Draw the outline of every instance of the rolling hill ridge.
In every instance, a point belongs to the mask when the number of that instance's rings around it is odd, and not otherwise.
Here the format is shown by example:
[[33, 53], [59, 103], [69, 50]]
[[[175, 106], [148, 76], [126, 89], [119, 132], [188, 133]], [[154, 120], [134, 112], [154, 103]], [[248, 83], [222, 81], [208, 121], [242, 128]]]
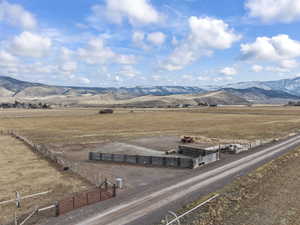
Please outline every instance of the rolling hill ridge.
[[18, 100], [25, 101], [40, 101], [55, 104], [80, 105], [109, 105], [147, 107], [160, 107], [173, 106], [181, 104], [195, 105], [202, 104], [240, 105], [252, 103], [285, 103], [291, 100], [299, 100], [300, 92], [300, 78], [296, 79], [264, 82], [246, 82], [226, 85], [223, 87], [216, 87], [208, 89], [199, 87], [177, 86], [130, 87], [122, 87], [118, 88], [110, 87], [106, 88], [96, 87], [84, 87], [58, 86], [22, 81], [6, 76], [0, 76], [0, 101], [3, 102]]

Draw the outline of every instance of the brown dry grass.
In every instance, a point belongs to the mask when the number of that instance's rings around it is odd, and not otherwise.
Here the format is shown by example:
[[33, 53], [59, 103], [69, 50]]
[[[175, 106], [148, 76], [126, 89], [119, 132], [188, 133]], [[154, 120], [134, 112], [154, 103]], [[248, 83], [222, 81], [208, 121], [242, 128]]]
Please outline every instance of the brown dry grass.
[[[300, 148], [283, 156], [263, 166], [246, 176], [238, 178], [233, 183], [226, 186], [220, 192], [222, 196], [210, 203], [205, 207], [192, 213], [181, 222], [185, 225], [251, 225], [255, 224], [272, 225], [300, 225], [300, 191], [299, 187], [300, 183]], [[186, 207], [184, 211], [202, 202], [203, 199]]]
[[[0, 110], [0, 129], [12, 129], [16, 130], [36, 143], [84, 143], [99, 142], [106, 139], [113, 140], [123, 138], [130, 138], [142, 136], [171, 135], [190, 135], [224, 139], [260, 139], [280, 137], [300, 130], [300, 108], [288, 107], [223, 107], [221, 108], [187, 109], [165, 110], [149, 110], [135, 109], [133, 113], [128, 110], [117, 110], [116, 114], [106, 115], [98, 115], [98, 109], [64, 109], [42, 110]], [[61, 196], [66, 193], [78, 190], [86, 184], [68, 174], [61, 174], [47, 162], [35, 155], [21, 143], [8, 137], [0, 137], [1, 146], [0, 151], [0, 201], [14, 196], [13, 191], [18, 190], [25, 194], [51, 189], [56, 190], [45, 202], [33, 201], [28, 202], [28, 207], [32, 207], [35, 203], [43, 204]], [[0, 207], [0, 212], [8, 218], [13, 218], [7, 213], [12, 211], [13, 207], [4, 209]], [[18, 155], [20, 160], [14, 161]]]
[[[12, 199], [15, 197], [15, 191], [19, 191], [23, 196], [30, 194], [53, 190], [52, 193], [43, 196], [22, 201], [22, 208], [16, 211], [21, 214], [37, 205], [40, 206], [44, 206], [47, 204], [53, 204], [55, 200], [59, 200], [63, 196], [69, 193], [75, 192], [86, 189], [89, 184], [67, 172], [62, 173], [58, 169], [54, 167], [47, 161], [41, 158], [30, 150], [30, 149], [21, 142], [9, 136], [0, 136], [0, 141], [1, 145], [0, 150], [0, 201]], [[0, 224], [13, 219], [14, 212], [16, 209], [14, 202], [9, 204], [0, 206]]]
[[166, 135], [181, 135], [185, 134], [199, 136], [204, 136], [212, 138], [231, 139], [246, 139], [251, 140], [278, 137], [300, 130], [300, 111], [298, 108], [280, 107], [225, 107], [223, 108], [185, 109], [183, 110], [137, 110], [133, 113], [127, 110], [119, 110], [117, 113], [109, 115], [99, 115], [97, 109], [78, 109], [56, 110], [22, 110], [4, 111], [0, 112], [0, 129], [14, 129], [38, 143], [86, 143], [97, 142], [108, 139], [111, 140], [123, 138], [129, 138], [141, 136]]

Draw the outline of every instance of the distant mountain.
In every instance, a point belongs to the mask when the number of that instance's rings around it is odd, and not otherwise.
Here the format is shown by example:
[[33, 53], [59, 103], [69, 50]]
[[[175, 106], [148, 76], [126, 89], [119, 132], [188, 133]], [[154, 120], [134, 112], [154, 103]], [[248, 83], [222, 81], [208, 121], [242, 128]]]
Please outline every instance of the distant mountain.
[[203, 94], [196, 98], [194, 100], [199, 103], [211, 105], [243, 105], [251, 103], [246, 99], [240, 96], [239, 96], [238, 92], [237, 94], [230, 92], [226, 90], [221, 90], [217, 91], [210, 92]]
[[258, 88], [262, 89], [267, 90], [279, 91], [288, 93], [292, 95], [300, 96], [300, 77], [296, 77], [298, 78], [286, 79], [279, 80], [273, 81], [259, 81], [241, 82], [222, 86], [221, 88], [230, 88], [239, 89]]
[[0, 76], [0, 87], [5, 88], [5, 89], [13, 92], [17, 92], [24, 89], [28, 87], [41, 86], [45, 86], [45, 85], [37, 83], [34, 83], [22, 81], [10, 77], [4, 76]]
[[230, 105], [254, 103], [285, 103], [290, 100], [299, 100], [300, 92], [300, 78], [263, 82], [244, 82], [233, 84], [224, 85], [223, 87], [217, 87], [211, 86], [206, 88], [181, 86], [165, 86], [143, 87], [134, 87], [130, 88], [126, 87], [115, 88], [87, 87], [57, 86], [47, 85], [39, 83], [34, 83], [22, 81], [10, 77], [0, 76], [0, 102], [17, 100], [38, 101], [48, 102], [53, 104], [88, 105], [111, 104], [137, 104], [141, 106], [153, 105], [164, 106], [168, 105], [187, 104], [196, 105], [203, 102], [210, 104], [219, 104]]
[[[183, 107], [203, 105], [246, 105], [250, 103], [243, 98], [234, 95], [228, 92], [224, 91], [214, 91], [206, 93], [198, 94], [191, 94], [183, 95], [185, 94], [175, 95], [159, 96], [151, 95], [147, 95], [126, 100], [117, 101], [111, 102], [113, 101], [108, 101], [105, 105], [109, 106], [130, 107], [148, 107], [146, 108], [155, 107]], [[84, 101], [82, 101], [81, 104], [84, 105]]]
[[196, 87], [170, 86], [139, 87], [127, 88], [128, 87], [112, 88], [86, 87], [59, 86], [54, 86], [37, 83], [34, 83], [22, 81], [5, 76], [0, 76], [0, 87], [3, 89], [0, 89], [0, 96], [8, 96], [11, 92], [11, 97], [30, 98], [34, 98], [59, 95], [68, 96], [72, 96], [93, 95], [100, 94], [113, 93], [120, 98], [126, 98], [149, 95], [155, 95], [162, 96], [176, 94], [185, 94], [202, 93], [206, 91], [202, 88]]
[[300, 98], [299, 96], [293, 95], [283, 91], [275, 90], [267, 90], [255, 87], [251, 87], [251, 88], [240, 89], [228, 88], [224, 88], [223, 90], [234, 95], [241, 97], [245, 99], [250, 102], [257, 103], [281, 103], [286, 102], [290, 100], [299, 100]]

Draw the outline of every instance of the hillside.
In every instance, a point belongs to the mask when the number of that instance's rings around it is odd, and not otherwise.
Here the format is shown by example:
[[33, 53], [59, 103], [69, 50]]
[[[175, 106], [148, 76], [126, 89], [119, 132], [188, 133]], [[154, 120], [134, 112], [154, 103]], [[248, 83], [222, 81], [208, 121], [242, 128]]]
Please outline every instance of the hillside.
[[239, 96], [245, 99], [250, 102], [257, 103], [267, 103], [265, 102], [274, 103], [281, 103], [290, 100], [294, 100], [299, 99], [299, 97], [282, 91], [276, 90], [267, 90], [255, 87], [250, 87], [252, 88], [240, 89], [228, 88], [224, 88], [223, 90], [237, 96]]
[[[210, 87], [206, 90], [198, 87], [176, 86], [133, 87], [122, 87], [118, 88], [110, 87], [106, 88], [96, 87], [79, 87], [46, 85], [44, 84], [21, 81], [10, 77], [0, 76], [0, 102], [28, 101], [39, 101], [52, 104], [71, 105], [96, 105], [140, 107], [171, 107], [181, 105], [189, 105], [194, 106], [200, 104], [206, 103], [211, 105], [215, 104], [222, 105], [237, 105], [253, 103], [286, 103], [291, 100], [298, 100], [299, 97], [289, 92], [300, 92], [300, 84], [297, 90], [297, 82], [292, 85], [293, 81], [282, 80], [278, 81], [262, 82], [247, 82], [228, 85], [225, 87]], [[279, 90], [283, 88], [288, 91]]]
[[249, 103], [246, 99], [241, 97], [237, 94], [234, 94], [229, 92], [225, 90], [219, 90], [221, 91], [212, 92], [202, 95], [195, 99], [197, 103], [206, 103], [210, 105], [240, 105], [249, 104]]
[[4, 87], [0, 87], [0, 97], [9, 97], [14, 95], [14, 92], [13, 92], [9, 90]]
[[34, 83], [22, 81], [10, 77], [4, 76], [0, 76], [0, 87], [4, 88], [15, 93], [20, 91], [28, 87], [42, 86], [46, 86], [45, 85], [37, 83]]
[[[176, 94], [183, 94], [202, 93], [206, 91], [198, 87], [169, 86], [140, 87], [134, 87], [130, 88], [126, 87], [114, 88], [110, 87], [106, 88], [92, 87], [83, 87], [61, 86], [56, 86], [48, 85], [37, 83], [32, 83], [18, 80], [10, 77], [4, 76], [0, 76], [0, 87], [4, 88], [9, 91], [13, 92], [13, 95], [11, 97], [19, 95], [21, 97], [29, 97], [29, 98], [50, 96], [51, 95], [62, 95], [75, 96], [89, 94], [93, 95], [100, 94], [110, 93], [114, 93], [118, 95], [122, 98], [122, 96], [131, 97], [143, 96], [148, 95], [155, 95], [162, 96]], [[0, 90], [0, 95], [5, 92], [2, 90]]]
[[110, 101], [104, 101], [98, 97], [98, 102], [95, 95], [94, 98], [82, 98], [79, 102], [79, 104], [84, 105], [105, 105], [109, 106], [132, 107], [171, 107], [194, 106], [198, 106], [199, 104], [218, 105], [242, 105], [249, 104], [249, 102], [242, 98], [225, 91], [217, 91], [201, 94], [179, 95], [157, 96], [149, 95], [133, 98], [125, 100], [116, 100], [110, 99]]
[[267, 90], [279, 91], [288, 93], [292, 95], [300, 96], [300, 77], [295, 77], [297, 78], [288, 79], [284, 79], [272, 81], [258, 81], [242, 82], [224, 85], [220, 88], [225, 88], [244, 89], [253, 88], [253, 87], [262, 89]]

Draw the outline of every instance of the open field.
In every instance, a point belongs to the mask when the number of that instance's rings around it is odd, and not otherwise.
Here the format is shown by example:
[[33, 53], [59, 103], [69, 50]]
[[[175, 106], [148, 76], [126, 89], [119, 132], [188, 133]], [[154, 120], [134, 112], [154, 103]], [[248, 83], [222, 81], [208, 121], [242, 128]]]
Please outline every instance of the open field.
[[172, 135], [181, 135], [185, 134], [227, 139], [248, 139], [248, 140], [280, 137], [299, 130], [300, 126], [300, 108], [290, 107], [219, 107], [217, 108], [180, 109], [170, 110], [164, 109], [156, 110], [152, 109], [140, 110], [117, 110], [116, 113], [109, 115], [99, 115], [97, 109], [64, 109], [42, 110], [4, 110], [0, 111], [0, 129], [14, 129], [26, 136], [37, 143], [91, 143], [147, 136]]
[[[76, 162], [80, 162], [81, 169], [88, 171], [91, 175], [100, 174], [114, 181], [115, 177], [122, 177], [126, 182], [124, 192], [127, 188], [133, 190], [160, 183], [162, 179], [171, 180], [179, 176], [191, 175], [192, 171], [158, 168], [152, 168], [104, 163], [94, 163], [87, 160], [89, 150], [95, 150], [99, 149], [108, 142], [115, 141], [163, 151], [178, 147], [179, 135], [189, 135], [213, 138], [236, 140], [258, 140], [283, 137], [300, 130], [300, 108], [292, 107], [279, 107], [261, 106], [259, 107], [229, 107], [174, 109], [116, 109], [114, 114], [98, 114], [99, 109], [93, 108], [75, 108], [44, 110], [24, 110], [20, 109], [8, 110], [0, 110], [0, 130], [14, 130], [38, 144], [44, 144], [50, 149], [56, 152], [60, 152], [66, 159]], [[28, 202], [27, 210], [36, 204], [43, 205], [50, 203], [68, 193], [87, 188], [88, 184], [67, 172], [60, 172], [48, 162], [33, 153], [25, 146], [17, 140], [4, 136], [0, 140], [3, 145], [0, 152], [0, 165], [1, 177], [0, 200], [5, 200], [14, 197], [14, 191], [18, 190], [24, 195], [50, 189], [57, 190], [41, 202], [37, 200]], [[2, 211], [6, 215], [13, 210], [13, 206]], [[19, 161], [13, 161], [16, 157]], [[18, 158], [20, 154], [23, 158]]]
[[[296, 225], [300, 224], [300, 191], [299, 187], [300, 183], [300, 149], [297, 149], [259, 168], [245, 177], [240, 177], [233, 183], [220, 190], [221, 197], [206, 205], [206, 207], [197, 210], [184, 219], [186, 220], [181, 222], [181, 224], [188, 225], [242, 225], [251, 225], [255, 224], [272, 225]], [[184, 211], [195, 206], [199, 202], [195, 202], [182, 210]]]
[[[78, 177], [68, 172], [61, 172], [49, 162], [43, 159], [34, 153], [26, 146], [21, 142], [9, 136], [0, 136], [0, 141], [1, 145], [0, 150], [0, 201], [3, 201], [15, 198], [15, 191], [19, 191], [23, 196], [46, 191], [51, 190], [53, 191], [51, 193], [41, 196], [24, 200], [21, 203], [22, 208], [17, 210], [18, 215], [28, 211], [29, 209], [33, 209], [36, 205], [42, 207], [48, 204], [53, 204], [53, 203], [69, 193], [80, 191], [88, 188], [90, 185]], [[14, 202], [9, 204], [0, 206], [0, 224], [12, 220], [16, 207]]]

